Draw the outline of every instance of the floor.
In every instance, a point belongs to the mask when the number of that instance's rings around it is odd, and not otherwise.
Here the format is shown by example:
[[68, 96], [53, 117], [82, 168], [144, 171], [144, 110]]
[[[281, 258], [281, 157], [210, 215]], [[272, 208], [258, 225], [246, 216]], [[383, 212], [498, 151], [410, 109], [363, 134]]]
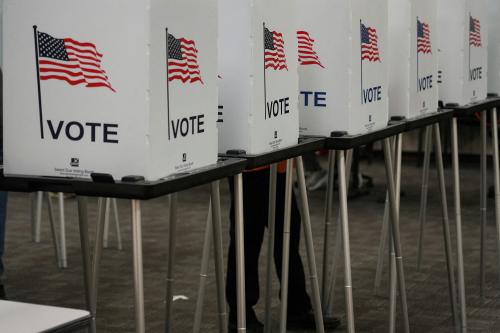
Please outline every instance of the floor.
[[[65, 200], [69, 268], [62, 270], [57, 268], [45, 206], [41, 244], [34, 244], [31, 239], [30, 204], [29, 194], [13, 194], [9, 196], [6, 253], [5, 257], [7, 272], [4, 283], [10, 300], [79, 308], [84, 308], [81, 260], [75, 198]], [[441, 213], [435, 172], [431, 172], [428, 215], [425, 233], [425, 255], [420, 272], [416, 268], [416, 258], [421, 172], [414, 161], [405, 161], [402, 174], [401, 227], [410, 319], [412, 332], [454, 332], [450, 310], [441, 223]], [[350, 201], [349, 208], [353, 287], [357, 332], [386, 332], [388, 325], [387, 275], [384, 275], [384, 285], [378, 292], [374, 293], [374, 279], [383, 210], [382, 200], [385, 194], [384, 169], [381, 160], [376, 160], [371, 164], [362, 164], [363, 173], [373, 176], [375, 185], [370, 194]], [[479, 298], [479, 168], [476, 164], [461, 166], [462, 204], [468, 323], [471, 332], [500, 332], [500, 288], [498, 273], [493, 201], [489, 199], [487, 257], [486, 298]], [[173, 332], [188, 332], [192, 329], [199, 277], [201, 250], [208, 204], [209, 187], [205, 186], [179, 194], [179, 221], [177, 237], [177, 260], [175, 268], [175, 295], [182, 296], [175, 302]], [[115, 233], [110, 234], [111, 247], [103, 254], [99, 289], [97, 326], [100, 332], [134, 332], [134, 312], [132, 258], [130, 219], [130, 203], [119, 199], [119, 208], [124, 244], [123, 252], [116, 250]], [[164, 325], [164, 305], [168, 230], [166, 197], [143, 203], [143, 224], [144, 270], [147, 332], [162, 332]], [[317, 263], [320, 268], [323, 237], [324, 191], [309, 193]], [[217, 332], [215, 289], [212, 264], [207, 291], [202, 332]], [[345, 332], [345, 321], [343, 287], [343, 269], [339, 268], [333, 313], [342, 319], [343, 324], [337, 332]], [[223, 181], [221, 185], [225, 251], [227, 243], [228, 206], [229, 202], [227, 182]], [[447, 174], [449, 208], [455, 249], [455, 229], [449, 168]], [[96, 218], [96, 199], [90, 199], [91, 238]], [[278, 296], [274, 298], [274, 319], [276, 320], [279, 306]], [[263, 300], [256, 308], [259, 317], [263, 319]], [[261, 260], [261, 275], [264, 270], [266, 260]], [[399, 314], [397, 331], [401, 331], [401, 318]], [[276, 282], [274, 291], [280, 290]]]

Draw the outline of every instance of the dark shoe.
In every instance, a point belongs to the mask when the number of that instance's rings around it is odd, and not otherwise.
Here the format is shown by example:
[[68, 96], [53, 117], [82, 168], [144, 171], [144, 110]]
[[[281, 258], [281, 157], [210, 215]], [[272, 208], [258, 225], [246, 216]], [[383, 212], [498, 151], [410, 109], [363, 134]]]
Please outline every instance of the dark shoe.
[[4, 286], [0, 281], [0, 300], [4, 300], [8, 299], [6, 298], [6, 294]]
[[[246, 309], [246, 333], [263, 333], [264, 329], [264, 325], [258, 319], [253, 309]], [[228, 328], [229, 333], [238, 332], [237, 319], [236, 312], [230, 311], [229, 319]]]
[[[287, 330], [316, 330], [316, 327], [314, 315], [312, 312], [310, 312], [303, 315], [299, 315], [289, 316], [287, 322]], [[325, 330], [332, 330], [336, 328], [340, 325], [340, 319], [332, 317], [324, 317], [323, 320]]]

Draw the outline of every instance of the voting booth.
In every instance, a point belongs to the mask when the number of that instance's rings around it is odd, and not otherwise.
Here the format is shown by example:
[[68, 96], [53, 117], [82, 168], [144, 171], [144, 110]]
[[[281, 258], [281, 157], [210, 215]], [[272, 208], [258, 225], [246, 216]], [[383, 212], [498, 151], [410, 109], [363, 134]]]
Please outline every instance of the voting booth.
[[267, 152], [297, 144], [298, 136], [298, 89], [296, 31], [296, 7], [294, 1], [284, 0], [245, 0], [241, 1], [227, 0], [219, 0], [219, 131], [219, 151], [224, 154], [229, 150], [242, 150], [249, 154], [258, 154]]
[[437, 4], [435, 0], [389, 0], [389, 75], [390, 79], [389, 90], [389, 113], [391, 117], [410, 119], [432, 112], [436, 112], [438, 108], [438, 85], [437, 81], [438, 69], [437, 24]]
[[297, 32], [300, 86], [299, 104], [300, 108], [300, 126], [301, 134], [330, 136], [332, 132], [345, 132], [349, 134], [360, 134], [382, 128], [388, 124], [388, 68], [389, 64], [387, 23], [388, 7], [388, 0], [374, 0], [370, 1], [352, 0], [333, 1], [323, 0], [299, 0], [299, 19]]
[[488, 40], [489, 38], [488, 53], [488, 93], [500, 94], [500, 1], [496, 0], [489, 0], [488, 5], [489, 19], [488, 23], [489, 27]]
[[32, 175], [88, 178], [93, 173], [109, 173], [115, 180], [130, 175], [142, 176], [149, 181], [217, 162], [217, 132], [216, 123], [217, 101], [216, 72], [217, 58], [217, 0], [177, 0], [153, 1], [148, 7], [144, 2], [132, 0], [113, 1], [109, 0], [68, 1], [63, 0], [4, 0], [3, 22], [4, 118], [4, 149], [5, 175]]
[[438, 27], [439, 65], [439, 99], [446, 104], [451, 103], [464, 105], [487, 98], [487, 76], [488, 24], [488, 0], [438, 0]]

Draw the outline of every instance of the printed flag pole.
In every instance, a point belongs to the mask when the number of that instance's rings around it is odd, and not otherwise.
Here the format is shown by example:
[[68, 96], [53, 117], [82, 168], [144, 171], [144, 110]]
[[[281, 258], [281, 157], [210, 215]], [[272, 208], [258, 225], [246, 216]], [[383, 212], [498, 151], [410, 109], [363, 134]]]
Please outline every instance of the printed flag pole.
[[[472, 20], [472, 16], [470, 12], [469, 14], [469, 34], [468, 32], [469, 39], [468, 37], [469, 43], [468, 42], [469, 48], [469, 71], [470, 73], [471, 66], [471, 35], [471, 31], [472, 25], [471, 27]], [[470, 74], [469, 75], [469, 81], [470, 79]]]
[[265, 108], [264, 106], [265, 119], [267, 119], [267, 114], [266, 110], [267, 106], [267, 96], [266, 77], [266, 63], [265, 59], [266, 55], [265, 56], [266, 50], [266, 31], [265, 22], [263, 22], [263, 58], [264, 56], [263, 61], [264, 81], [264, 102]]
[[44, 139], [43, 118], [42, 106], [41, 93], [40, 73], [39, 62], [39, 54], [38, 37], [37, 26], [35, 25], [33, 26], [34, 32], [34, 37], [35, 51], [36, 61], [37, 79], [38, 93], [39, 113], [40, 129], [41, 139]]
[[419, 33], [419, 29], [420, 23], [418, 15], [417, 18], [417, 47], [417, 55], [416, 59], [417, 63], [417, 84], [416, 88], [418, 93], [419, 85], [419, 53], [418, 49], [419, 41], [418, 43]]
[[360, 93], [361, 99], [361, 104], [363, 104], [363, 52], [362, 48], [363, 42], [363, 32], [362, 25], [362, 21], [360, 18], [360, 53], [361, 71], [361, 95]]
[[168, 139], [169, 141], [171, 137], [170, 132], [170, 113], [169, 92], [169, 37], [168, 28], [166, 28], [166, 60], [167, 86], [167, 117], [168, 135]]

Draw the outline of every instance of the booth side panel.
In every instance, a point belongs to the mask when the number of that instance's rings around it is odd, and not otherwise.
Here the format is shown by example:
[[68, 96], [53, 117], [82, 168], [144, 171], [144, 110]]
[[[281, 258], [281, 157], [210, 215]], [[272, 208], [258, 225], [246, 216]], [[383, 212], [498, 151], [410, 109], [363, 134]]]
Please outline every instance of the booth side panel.
[[465, 71], [466, 81], [464, 94], [467, 102], [475, 102], [485, 99], [487, 96], [488, 52], [488, 4], [487, 0], [467, 0], [466, 5], [466, 29], [465, 43], [466, 47], [465, 58]]
[[250, 128], [252, 120], [249, 116], [254, 103], [251, 97], [251, 91], [258, 81], [251, 72], [251, 60], [253, 56], [251, 33], [251, 3], [247, 1], [219, 0], [219, 22], [218, 26], [219, 34], [218, 74], [219, 92], [219, 111], [222, 115], [219, 119], [219, 152], [223, 153], [234, 149], [250, 151]]
[[465, 0], [438, 0], [438, 36], [439, 58], [439, 81], [441, 82], [439, 86], [439, 99], [446, 104], [451, 103], [466, 104], [467, 102], [464, 96], [464, 87], [466, 78], [464, 69], [465, 63], [465, 48], [464, 37], [466, 33], [465, 24]]
[[488, 48], [489, 52], [488, 57], [488, 92], [493, 93], [500, 94], [500, 18], [500, 2], [497, 0], [489, 0], [489, 32], [488, 36], [489, 42]]
[[412, 0], [412, 14], [411, 21], [412, 27], [411, 48], [412, 52], [410, 73], [410, 97], [410, 117], [420, 116], [426, 113], [436, 112], [438, 108], [438, 46], [437, 5], [436, 0]]
[[[167, 1], [153, 0], [151, 9], [150, 74], [151, 109], [149, 123], [150, 129], [149, 140], [151, 155], [150, 172], [149, 177], [154, 179], [163, 177], [173, 173], [183, 172], [215, 163], [217, 159], [217, 145], [218, 137], [216, 125], [217, 117], [217, 0], [171, 0]], [[167, 55], [167, 45], [169, 50]]]
[[[298, 5], [299, 18], [298, 25], [299, 78], [300, 88], [299, 100], [300, 118], [300, 132], [304, 135], [317, 135], [330, 136], [332, 131], [349, 131], [350, 106], [349, 102], [350, 92], [350, 72], [352, 64], [351, 53], [350, 5], [348, 1], [308, 0], [299, 0]], [[314, 55], [309, 54], [314, 51]]]
[[[358, 93], [353, 95], [351, 119], [351, 134], [357, 134], [371, 131], [382, 128], [387, 125], [389, 115], [388, 111], [389, 69], [388, 28], [388, 0], [374, 0], [370, 1], [352, 0], [352, 32], [352, 52], [353, 56], [352, 89]], [[368, 37], [362, 38], [361, 32], [364, 26], [368, 32]]]
[[389, 112], [391, 117], [394, 116], [409, 118], [411, 106], [410, 105], [410, 74], [411, 70], [410, 66], [411, 56], [411, 40], [412, 36], [411, 31], [411, 12], [412, 8], [410, 0], [389, 0], [389, 45], [389, 91]]
[[70, 2], [64, 0], [6, 0], [4, 4], [4, 115], [5, 174], [39, 175], [88, 178], [92, 172], [108, 173], [117, 178], [132, 174], [144, 174], [147, 157], [146, 133], [147, 129], [147, 114], [146, 91], [148, 84], [146, 47], [147, 33], [147, 9], [145, 4], [132, 0], [123, 0], [118, 8], [114, 0]]
[[[298, 89], [296, 23], [297, 16], [296, 1], [284, 0], [266, 1], [260, 0], [254, 2], [251, 19], [252, 51], [251, 69], [254, 80], [251, 94], [252, 106], [250, 113], [251, 154], [257, 154], [267, 152], [297, 144], [299, 134]], [[267, 42], [263, 40], [266, 34]]]

